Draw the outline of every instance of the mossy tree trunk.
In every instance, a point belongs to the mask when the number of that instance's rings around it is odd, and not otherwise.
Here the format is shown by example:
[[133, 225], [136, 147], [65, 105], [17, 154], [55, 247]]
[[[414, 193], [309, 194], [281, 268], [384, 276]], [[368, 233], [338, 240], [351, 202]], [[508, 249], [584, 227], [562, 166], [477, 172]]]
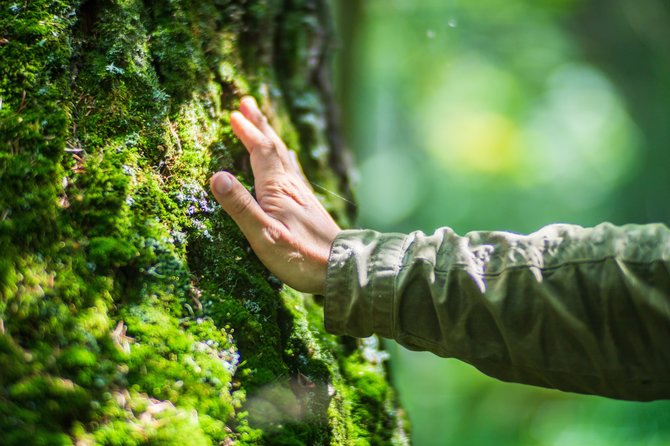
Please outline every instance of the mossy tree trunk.
[[290, 147], [295, 148], [318, 192], [336, 191], [322, 196], [330, 211], [346, 225], [348, 188], [345, 163], [337, 136], [327, 79], [327, 53], [331, 34], [324, 0], [163, 0], [37, 1], [0, 4], [0, 443], [4, 445], [99, 444], [221, 445], [240, 444], [406, 444], [402, 425], [375, 342], [336, 338], [323, 332], [322, 309], [314, 299], [281, 286], [256, 259], [238, 229], [213, 201], [205, 184], [214, 170], [229, 169], [249, 185], [253, 183], [245, 151], [232, 135], [227, 118], [242, 94], [254, 94]]

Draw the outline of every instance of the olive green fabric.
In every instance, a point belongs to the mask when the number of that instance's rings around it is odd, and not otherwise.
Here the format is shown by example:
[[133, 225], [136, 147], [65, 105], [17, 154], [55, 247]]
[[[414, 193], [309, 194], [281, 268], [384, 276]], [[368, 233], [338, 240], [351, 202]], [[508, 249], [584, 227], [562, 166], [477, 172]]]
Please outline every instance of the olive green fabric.
[[325, 314], [326, 329], [332, 333], [362, 337], [375, 334], [394, 339], [410, 349], [430, 351], [441, 356], [458, 358], [499, 379], [577, 392], [634, 400], [670, 399], [670, 230], [661, 224], [616, 226], [605, 223], [593, 228], [570, 225], [550, 225], [528, 236], [504, 232], [473, 232], [461, 237], [448, 228], [440, 228], [432, 236], [417, 232], [409, 234], [384, 234], [367, 230], [342, 231], [332, 246], [326, 283]]

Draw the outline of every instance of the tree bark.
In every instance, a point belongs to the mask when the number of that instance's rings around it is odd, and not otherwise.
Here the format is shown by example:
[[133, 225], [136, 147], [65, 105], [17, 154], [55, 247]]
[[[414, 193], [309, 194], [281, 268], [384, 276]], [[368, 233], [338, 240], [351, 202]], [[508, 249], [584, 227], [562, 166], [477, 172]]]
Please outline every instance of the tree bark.
[[398, 409], [385, 371], [384, 356], [374, 338], [363, 341], [326, 335], [318, 300], [283, 287], [256, 259], [241, 233], [210, 196], [206, 181], [215, 170], [228, 169], [249, 185], [254, 184], [245, 150], [231, 133], [228, 118], [243, 94], [254, 94], [288, 145], [297, 150], [307, 174], [330, 211], [345, 225], [351, 213], [347, 158], [339, 138], [328, 73], [331, 26], [325, 0], [156, 0], [84, 0], [5, 3], [0, 11], [0, 351], [0, 444], [88, 445], [406, 444], [402, 412]]

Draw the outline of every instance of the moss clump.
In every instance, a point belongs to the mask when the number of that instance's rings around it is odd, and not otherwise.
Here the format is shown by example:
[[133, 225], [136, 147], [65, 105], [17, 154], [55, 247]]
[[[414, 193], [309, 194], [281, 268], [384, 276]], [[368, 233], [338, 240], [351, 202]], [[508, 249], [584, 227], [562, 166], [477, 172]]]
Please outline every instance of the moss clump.
[[[177, 1], [22, 1], [0, 7], [0, 169], [0, 353], [0, 433], [3, 444], [138, 444], [400, 444], [404, 441], [391, 391], [379, 362], [365, 355], [365, 347], [324, 334], [320, 306], [284, 287], [260, 265], [232, 221], [220, 210], [206, 189], [207, 179], [215, 169], [230, 168], [247, 184], [253, 183], [244, 150], [232, 135], [227, 119], [241, 94], [257, 94], [288, 141], [299, 150], [309, 175], [333, 190], [342, 183], [332, 171], [320, 86], [304, 71], [280, 68], [290, 59], [294, 68], [308, 59], [307, 42], [296, 37], [291, 45], [275, 44], [285, 36], [298, 36], [301, 23], [318, 28], [323, 12], [300, 2], [256, 1], [246, 2], [181, 0]], [[325, 202], [343, 220], [347, 209], [331, 196]]]

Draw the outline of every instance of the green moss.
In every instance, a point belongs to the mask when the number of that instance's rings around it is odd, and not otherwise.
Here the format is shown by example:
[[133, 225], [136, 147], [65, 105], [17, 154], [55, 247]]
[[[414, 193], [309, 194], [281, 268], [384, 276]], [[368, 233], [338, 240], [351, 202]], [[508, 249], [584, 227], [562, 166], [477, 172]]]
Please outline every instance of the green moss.
[[[299, 33], [300, 25], [318, 26], [317, 12], [299, 2], [251, 1], [243, 5], [223, 0], [119, 1], [39, 1], [1, 6], [0, 21], [4, 41], [0, 46], [0, 163], [0, 250], [0, 433], [3, 444], [225, 444], [391, 444], [402, 435], [391, 391], [379, 363], [372, 365], [363, 348], [323, 333], [322, 309], [308, 298], [286, 289], [256, 259], [242, 235], [209, 194], [206, 182], [213, 171], [223, 168], [234, 171], [247, 186], [253, 182], [245, 151], [229, 129], [229, 111], [244, 93], [255, 92], [286, 141], [300, 152], [310, 176], [329, 189], [338, 189], [337, 176], [329, 169], [322, 104], [315, 85], [298, 80], [307, 72], [296, 70], [309, 57], [305, 40], [288, 47], [275, 39]], [[331, 210], [344, 219], [342, 202], [323, 197]], [[280, 69], [280, 61], [290, 59], [292, 68]]]
[[111, 267], [119, 267], [128, 264], [138, 253], [136, 249], [129, 242], [110, 237], [95, 237], [89, 240], [89, 250], [88, 257], [93, 263], [97, 267], [104, 269]]
[[69, 120], [66, 104], [69, 90], [67, 70], [72, 52], [69, 42], [68, 29], [74, 21], [72, 4], [56, 2], [4, 5], [0, 15], [0, 24], [5, 42], [0, 48], [0, 96], [2, 103], [0, 111], [0, 170], [3, 179], [0, 197], [0, 237], [7, 237], [14, 244], [24, 247], [33, 247], [52, 238], [57, 229], [55, 223], [57, 210], [56, 199], [59, 190], [60, 160]]

